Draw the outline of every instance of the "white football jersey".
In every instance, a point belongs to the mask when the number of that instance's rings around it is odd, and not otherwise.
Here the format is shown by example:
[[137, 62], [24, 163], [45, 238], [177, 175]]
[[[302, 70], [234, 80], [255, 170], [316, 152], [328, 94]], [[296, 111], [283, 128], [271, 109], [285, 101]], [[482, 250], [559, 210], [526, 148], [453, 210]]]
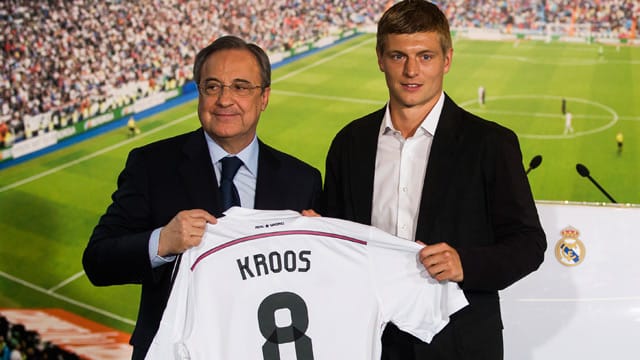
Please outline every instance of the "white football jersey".
[[380, 358], [382, 331], [389, 322], [427, 342], [448, 323], [450, 315], [468, 304], [464, 294], [455, 283], [437, 281], [430, 277], [416, 257], [422, 246], [393, 236], [373, 227], [337, 219], [321, 217], [305, 217], [294, 211], [263, 211], [235, 207], [228, 210], [216, 225], [208, 225], [201, 244], [183, 253], [174, 285], [158, 331], [147, 354], [147, 359], [322, 360], [328, 359], [369, 360]]

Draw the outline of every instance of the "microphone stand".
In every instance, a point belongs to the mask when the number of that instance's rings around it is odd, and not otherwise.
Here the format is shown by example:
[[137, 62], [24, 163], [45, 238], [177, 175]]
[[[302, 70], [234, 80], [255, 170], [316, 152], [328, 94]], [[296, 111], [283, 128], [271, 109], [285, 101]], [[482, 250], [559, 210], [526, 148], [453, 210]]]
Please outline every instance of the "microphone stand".
[[613, 203], [617, 203], [590, 175], [589, 171], [584, 165], [580, 164], [576, 164], [576, 169], [581, 176], [583, 177], [587, 177], [604, 195]]

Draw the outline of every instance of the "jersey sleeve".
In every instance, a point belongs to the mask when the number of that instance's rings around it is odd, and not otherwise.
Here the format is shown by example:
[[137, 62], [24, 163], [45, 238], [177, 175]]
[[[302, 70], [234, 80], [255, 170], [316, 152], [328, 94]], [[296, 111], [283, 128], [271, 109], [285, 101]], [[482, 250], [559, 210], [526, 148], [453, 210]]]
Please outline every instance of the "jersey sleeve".
[[456, 283], [448, 282], [439, 282], [431, 277], [418, 259], [418, 253], [422, 246], [417, 243], [395, 237], [377, 229], [371, 229], [371, 238], [369, 251], [372, 277], [378, 294], [382, 318], [385, 323], [392, 322], [400, 329], [426, 342], [430, 342], [432, 338], [448, 324], [450, 315], [468, 304], [463, 292]]
[[189, 330], [193, 317], [193, 310], [190, 301], [192, 288], [191, 283], [192, 279], [190, 265], [191, 262], [187, 258], [189, 250], [183, 254], [173, 287], [158, 330], [150, 346], [145, 359], [158, 359], [163, 360], [188, 358], [188, 351], [181, 341]]

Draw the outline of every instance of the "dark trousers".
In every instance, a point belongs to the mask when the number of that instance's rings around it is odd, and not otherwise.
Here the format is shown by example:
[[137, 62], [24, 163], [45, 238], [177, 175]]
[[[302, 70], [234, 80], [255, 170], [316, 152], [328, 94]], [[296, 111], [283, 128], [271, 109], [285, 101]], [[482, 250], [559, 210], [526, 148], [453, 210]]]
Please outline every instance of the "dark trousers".
[[455, 324], [450, 323], [428, 343], [423, 342], [409, 334], [401, 331], [394, 324], [388, 324], [382, 338], [382, 353], [381, 360], [503, 360], [503, 347], [502, 330], [494, 331], [480, 331], [474, 334], [472, 329], [465, 334], [465, 330], [456, 328]]

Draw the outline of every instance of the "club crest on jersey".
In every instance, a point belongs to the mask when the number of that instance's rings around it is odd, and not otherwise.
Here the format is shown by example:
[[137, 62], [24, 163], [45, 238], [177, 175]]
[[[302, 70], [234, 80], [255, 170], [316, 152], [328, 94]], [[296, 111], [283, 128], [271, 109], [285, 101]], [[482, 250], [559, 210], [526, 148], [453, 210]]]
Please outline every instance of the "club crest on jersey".
[[562, 238], [556, 243], [555, 250], [555, 254], [558, 261], [565, 266], [576, 266], [583, 262], [586, 254], [586, 249], [584, 243], [577, 238], [580, 234], [579, 231], [571, 226], [568, 226], [561, 231]]

